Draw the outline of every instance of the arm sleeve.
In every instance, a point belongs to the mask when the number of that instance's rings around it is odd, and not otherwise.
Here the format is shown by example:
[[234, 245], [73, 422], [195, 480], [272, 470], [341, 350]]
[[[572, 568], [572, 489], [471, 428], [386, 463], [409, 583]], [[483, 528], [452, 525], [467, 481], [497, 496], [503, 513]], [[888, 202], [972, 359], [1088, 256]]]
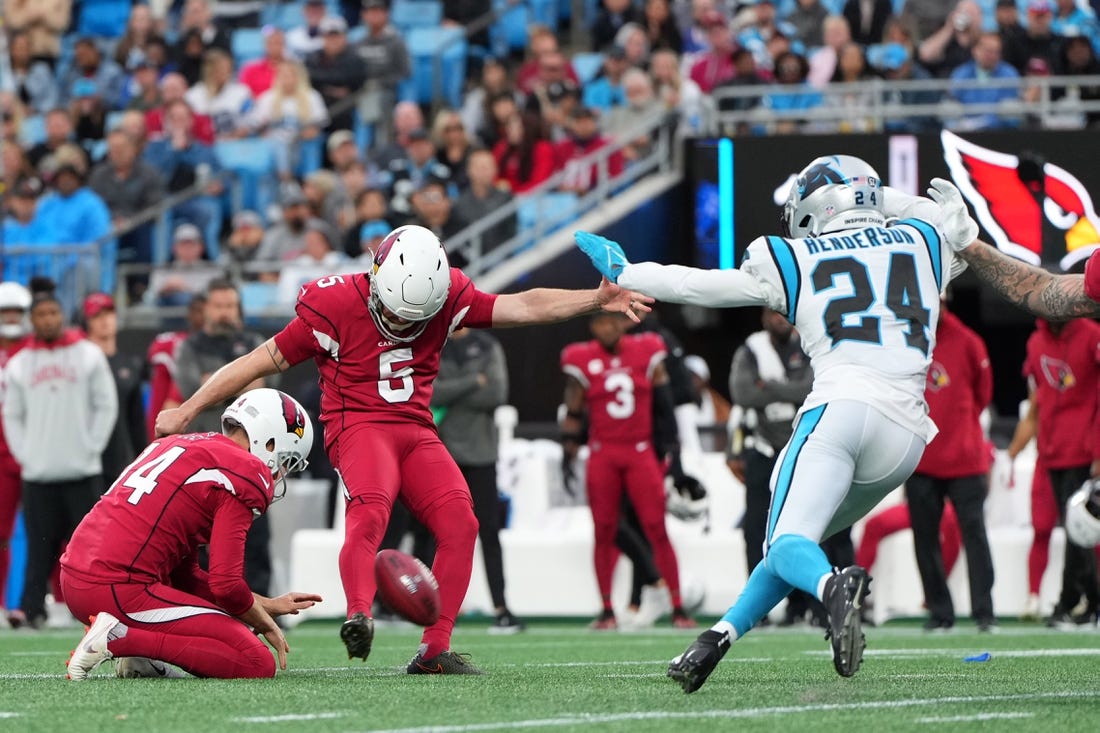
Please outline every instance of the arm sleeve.
[[617, 280], [622, 287], [641, 292], [663, 302], [689, 304], [715, 308], [765, 305], [781, 312], [786, 312], [786, 305], [782, 295], [775, 291], [773, 287], [742, 270], [705, 270], [675, 265], [660, 265], [648, 262], [628, 265]]
[[170, 575], [170, 582], [172, 587], [185, 592], [190, 593], [217, 605], [217, 600], [211, 592], [208, 573], [199, 566], [197, 555], [191, 555], [182, 562]]
[[441, 369], [434, 383], [432, 398], [432, 406], [447, 407], [459, 401], [464, 397], [476, 390], [478, 386], [476, 373], [448, 375], [445, 369]]
[[197, 353], [192, 344], [190, 339], [185, 339], [179, 346], [176, 356], [176, 367], [175, 382], [182, 396], [188, 398], [198, 390], [202, 383], [202, 371]]
[[979, 410], [984, 408], [992, 402], [993, 394], [993, 377], [990, 360], [985, 344], [980, 337], [975, 334], [973, 348], [975, 365], [977, 372], [975, 390], [976, 402]]
[[232, 616], [238, 616], [246, 612], [252, 606], [253, 598], [244, 576], [244, 557], [246, 538], [253, 519], [252, 511], [228, 492], [219, 493], [219, 505], [215, 512], [209, 547], [209, 587], [215, 602]]
[[472, 281], [457, 268], [451, 268], [451, 293], [455, 293], [450, 298], [450, 327], [452, 331], [460, 327], [487, 328], [492, 326], [492, 314], [497, 295], [478, 290]]
[[[300, 317], [294, 317], [284, 329], [274, 336], [275, 343], [283, 357], [293, 366], [307, 359], [327, 353], [331, 355], [334, 346], [338, 355], [338, 344], [332, 337], [313, 329]], [[331, 345], [327, 349], [321, 341]]]
[[119, 404], [117, 390], [107, 359], [99, 349], [89, 343], [90, 351], [94, 360], [90, 377], [92, 417], [88, 430], [89, 441], [97, 453], [102, 453], [107, 445], [119, 415]]

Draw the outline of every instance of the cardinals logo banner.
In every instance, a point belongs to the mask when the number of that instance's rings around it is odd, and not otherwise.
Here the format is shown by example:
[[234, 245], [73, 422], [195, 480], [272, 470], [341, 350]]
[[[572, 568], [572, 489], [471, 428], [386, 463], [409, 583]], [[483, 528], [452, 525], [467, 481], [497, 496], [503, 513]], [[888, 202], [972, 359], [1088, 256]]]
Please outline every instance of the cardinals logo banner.
[[979, 146], [945, 130], [941, 134], [944, 156], [952, 178], [971, 205], [978, 221], [999, 249], [1012, 256], [1034, 265], [1056, 262], [1062, 270], [1068, 270], [1089, 257], [1100, 245], [1100, 221], [1090, 195], [1080, 180], [1066, 169], [1046, 161], [1034, 153], [1011, 154]]

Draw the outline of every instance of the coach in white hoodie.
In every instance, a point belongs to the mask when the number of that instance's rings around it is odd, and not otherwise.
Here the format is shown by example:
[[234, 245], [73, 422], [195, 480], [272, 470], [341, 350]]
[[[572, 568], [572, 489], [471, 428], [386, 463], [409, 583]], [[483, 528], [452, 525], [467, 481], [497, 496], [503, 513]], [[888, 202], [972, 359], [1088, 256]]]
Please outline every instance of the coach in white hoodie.
[[11, 452], [22, 468], [22, 504], [28, 543], [26, 580], [20, 609], [31, 626], [38, 627], [45, 621], [45, 599], [50, 572], [76, 526], [105, 490], [100, 458], [118, 416], [117, 391], [104, 353], [75, 329], [66, 329], [61, 306], [52, 289], [35, 292], [30, 313], [33, 335], [26, 347], [9, 361], [4, 371], [3, 426]]

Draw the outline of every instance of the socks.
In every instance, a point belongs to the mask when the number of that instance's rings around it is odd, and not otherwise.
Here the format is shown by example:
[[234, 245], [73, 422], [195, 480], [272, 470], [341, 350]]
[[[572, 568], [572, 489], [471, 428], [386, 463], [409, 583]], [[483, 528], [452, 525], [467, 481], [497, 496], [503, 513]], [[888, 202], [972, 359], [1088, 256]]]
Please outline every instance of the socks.
[[772, 542], [765, 558], [764, 563], [769, 571], [789, 584], [820, 599], [823, 580], [832, 574], [832, 566], [819, 546], [810, 539], [797, 535], [783, 535]]
[[763, 561], [756, 566], [738, 599], [717, 624], [712, 628], [723, 633], [730, 633], [731, 638], [736, 639], [743, 636], [791, 591], [791, 585], [768, 570]]

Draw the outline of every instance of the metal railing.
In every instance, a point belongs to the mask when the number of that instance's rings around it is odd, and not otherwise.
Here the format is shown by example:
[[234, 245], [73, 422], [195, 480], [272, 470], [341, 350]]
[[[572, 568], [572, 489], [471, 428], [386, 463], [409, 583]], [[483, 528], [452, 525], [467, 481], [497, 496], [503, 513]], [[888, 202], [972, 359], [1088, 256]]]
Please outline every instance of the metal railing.
[[[1100, 100], [1082, 99], [1081, 89], [1100, 88], [1100, 76], [1049, 76], [978, 80], [929, 79], [925, 80], [894, 80], [874, 79], [852, 83], [833, 83], [822, 89], [804, 85], [767, 85], [723, 86], [712, 92], [716, 110], [706, 126], [714, 134], [771, 134], [783, 129], [783, 123], [793, 123], [794, 130], [802, 132], [879, 132], [922, 119], [953, 129], [963, 130], [984, 129], [993, 123], [1001, 127], [1030, 126], [1049, 129], [1084, 128], [1088, 114], [1100, 114]], [[1016, 97], [995, 102], [965, 103], [955, 97], [961, 93], [990, 91], [1009, 90], [1016, 92]], [[798, 94], [821, 100], [805, 108], [781, 109], [773, 105]]]
[[[605, 202], [642, 177], [657, 171], [668, 171], [674, 166], [674, 116], [663, 112], [644, 117], [614, 137], [614, 141], [569, 164], [583, 171], [596, 170], [595, 181], [589, 190], [577, 196], [575, 203], [556, 212], [539, 211], [533, 228], [524, 230], [521, 226], [513, 237], [489, 249], [484, 248], [484, 236], [502, 222], [518, 216], [521, 207], [532, 201], [537, 208], [541, 202], [549, 202], [543, 196], [554, 192], [569, 178], [568, 170], [561, 170], [528, 192], [516, 196], [509, 202], [447, 239], [447, 251], [466, 259], [465, 272], [475, 280], [507, 258], [533, 245], [548, 234]], [[652, 139], [650, 149], [646, 154], [624, 166], [619, 174], [611, 175], [609, 161], [642, 138]]]

